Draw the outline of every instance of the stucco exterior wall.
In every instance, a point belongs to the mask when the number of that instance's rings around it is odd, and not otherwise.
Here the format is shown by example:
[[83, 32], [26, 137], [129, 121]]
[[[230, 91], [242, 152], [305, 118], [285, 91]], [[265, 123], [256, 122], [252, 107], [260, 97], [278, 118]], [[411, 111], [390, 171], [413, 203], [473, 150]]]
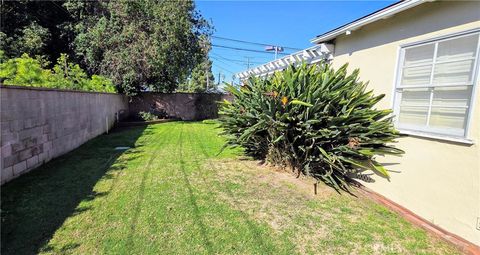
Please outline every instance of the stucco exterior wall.
[[76, 148], [87, 141], [105, 132], [112, 127], [116, 119], [116, 115], [120, 110], [128, 111], [128, 99], [121, 94], [98, 93], [22, 87], [0, 86], [0, 98], [1, 102], [0, 109], [1, 154], [0, 167], [1, 171], [0, 178], [3, 184], [29, 171], [54, 158], [62, 155]]
[[[376, 177], [376, 183], [365, 183], [367, 187], [403, 206], [436, 225], [480, 246], [480, 230], [476, 228], [480, 214], [480, 85], [477, 79], [468, 137], [473, 141], [473, 145], [464, 144], [435, 139], [411, 136], [400, 138], [397, 146], [407, 152], [403, 157], [387, 157], [379, 159], [391, 170], [391, 181]], [[349, 35], [342, 35], [336, 39], [334, 57], [332, 63], [335, 69], [347, 62], [350, 64], [349, 69], [360, 68], [360, 79], [370, 81], [369, 86], [378, 94], [386, 94], [385, 98], [378, 104], [378, 108], [393, 108], [393, 102], [395, 79], [400, 46], [406, 44], [464, 31], [480, 27], [480, 2], [452, 2], [432, 2], [423, 4], [386, 19], [368, 25], [354, 31]]]

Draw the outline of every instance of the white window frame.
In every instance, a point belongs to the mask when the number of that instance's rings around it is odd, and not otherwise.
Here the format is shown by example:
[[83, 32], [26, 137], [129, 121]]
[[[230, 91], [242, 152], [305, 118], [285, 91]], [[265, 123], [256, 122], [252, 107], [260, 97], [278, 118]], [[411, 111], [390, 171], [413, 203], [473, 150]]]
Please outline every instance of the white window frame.
[[[395, 74], [393, 94], [393, 108], [395, 116], [394, 121], [394, 125], [401, 133], [416, 136], [450, 141], [468, 144], [473, 144], [472, 140], [468, 138], [473, 113], [473, 109], [475, 106], [475, 100], [477, 96], [477, 92], [480, 60], [480, 28], [470, 30], [461, 32], [412, 43], [401, 45], [398, 50], [397, 57], [398, 61], [395, 68]], [[471, 94], [467, 112], [467, 118], [465, 126], [464, 136], [459, 136], [443, 134], [427, 128], [421, 130], [413, 128], [409, 129], [400, 127], [399, 121], [400, 105], [401, 97], [399, 97], [400, 90], [414, 88], [428, 88], [430, 91], [430, 100], [427, 121], [429, 120], [432, 106], [433, 90], [436, 87], [447, 87], [452, 85], [459, 86], [471, 86]], [[466, 36], [476, 35], [479, 37], [477, 43], [476, 56], [474, 57], [475, 61], [473, 65], [472, 78], [472, 84], [463, 84], [458, 83], [452, 84], [433, 85], [433, 78], [435, 67], [438, 44], [443, 41], [460, 38]], [[430, 84], [410, 86], [405, 86], [401, 87], [402, 73], [404, 66], [404, 58], [406, 49], [429, 44], [434, 44], [434, 55], [431, 63], [432, 67], [431, 71]]]

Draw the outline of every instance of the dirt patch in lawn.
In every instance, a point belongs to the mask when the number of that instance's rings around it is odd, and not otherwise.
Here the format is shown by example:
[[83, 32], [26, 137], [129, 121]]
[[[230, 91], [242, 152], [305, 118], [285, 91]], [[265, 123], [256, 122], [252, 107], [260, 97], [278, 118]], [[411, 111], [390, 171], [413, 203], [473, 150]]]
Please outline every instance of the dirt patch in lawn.
[[216, 198], [245, 213], [255, 220], [266, 223], [279, 235], [288, 235], [297, 246], [297, 250], [302, 254], [317, 253], [322, 250], [322, 254], [356, 254], [367, 253], [374, 254], [397, 253], [407, 254], [413, 251], [422, 253], [439, 254], [450, 254], [458, 252], [455, 248], [407, 222], [397, 214], [374, 202], [360, 193], [353, 191], [354, 196], [345, 192], [339, 193], [322, 183], [317, 184], [317, 195], [313, 194], [315, 180], [307, 177], [296, 178], [295, 174], [280, 169], [265, 165], [258, 161], [240, 160], [210, 160], [203, 167], [211, 172], [211, 177], [217, 184], [218, 189], [213, 192]]

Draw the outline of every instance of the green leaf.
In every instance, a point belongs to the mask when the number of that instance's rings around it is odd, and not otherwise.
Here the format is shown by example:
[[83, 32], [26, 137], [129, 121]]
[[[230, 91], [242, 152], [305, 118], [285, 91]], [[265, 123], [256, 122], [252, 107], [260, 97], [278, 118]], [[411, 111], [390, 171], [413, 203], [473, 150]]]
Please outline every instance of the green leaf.
[[278, 142], [284, 138], [284, 135], [282, 135], [280, 136], [273, 141], [271, 142], [274, 144]]
[[292, 100], [290, 103], [290, 104], [301, 105], [309, 107], [311, 107], [314, 105], [298, 100]]
[[389, 175], [386, 169], [380, 164], [374, 161], [371, 162], [375, 170], [376, 170], [382, 175], [387, 178], [389, 178]]

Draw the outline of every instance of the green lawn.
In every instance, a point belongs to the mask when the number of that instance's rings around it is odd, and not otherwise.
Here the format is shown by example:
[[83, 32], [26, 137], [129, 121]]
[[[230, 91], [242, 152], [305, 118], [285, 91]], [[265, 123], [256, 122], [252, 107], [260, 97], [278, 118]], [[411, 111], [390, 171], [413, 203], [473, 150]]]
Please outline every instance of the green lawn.
[[[405, 221], [396, 214], [360, 195], [356, 197], [346, 194], [339, 194], [320, 184], [319, 195], [313, 196], [311, 185], [284, 172], [275, 171], [256, 162], [240, 158], [238, 151], [228, 150], [217, 156], [223, 143], [214, 124], [183, 122], [173, 122], [115, 132], [98, 137], [72, 152], [2, 187], [2, 203], [1, 242], [2, 254], [62, 253], [91, 254], [313, 254], [447, 254], [459, 253], [453, 247]], [[132, 146], [125, 152], [113, 151], [114, 146]]]

